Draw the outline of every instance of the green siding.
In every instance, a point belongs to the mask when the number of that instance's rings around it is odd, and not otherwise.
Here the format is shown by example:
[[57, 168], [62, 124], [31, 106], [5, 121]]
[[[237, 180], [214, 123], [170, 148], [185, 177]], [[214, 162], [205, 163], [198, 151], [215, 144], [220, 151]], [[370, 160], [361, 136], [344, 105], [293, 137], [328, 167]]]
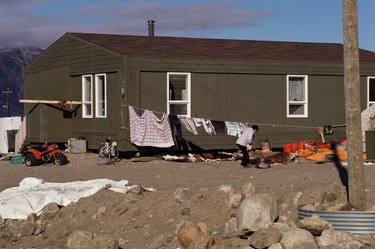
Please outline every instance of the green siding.
[[31, 63], [26, 68], [25, 73], [30, 74], [44, 71], [56, 68], [67, 66], [69, 67], [69, 75], [79, 75], [91, 73], [112, 72], [123, 70], [124, 66], [124, 57], [113, 52], [89, 43], [71, 36], [68, 34], [62, 37], [54, 43]]
[[217, 119], [222, 118], [225, 111], [229, 108], [225, 108], [226, 102], [226, 78], [225, 74], [221, 75], [217, 74], [192, 74], [191, 99], [191, 108], [192, 110], [191, 115], [198, 118], [200, 117], [204, 118]]
[[[38, 142], [51, 141], [67, 141], [71, 133], [72, 123], [70, 118], [64, 118], [62, 111], [50, 106], [43, 104], [25, 104], [25, 112], [27, 120], [27, 136], [32, 140], [37, 140]], [[71, 80], [68, 74], [68, 68], [65, 67], [51, 70], [41, 73], [25, 75], [25, 99], [40, 100], [70, 100], [72, 95]]]
[[66, 53], [65, 49], [67, 45], [67, 42], [68, 38], [66, 37], [62, 37], [53, 44], [45, 51], [39, 55], [39, 56], [26, 66], [25, 71], [26, 74], [38, 73], [39, 72], [50, 70], [56, 68], [63, 67], [67, 65], [66, 57]]
[[[343, 90], [336, 90], [342, 86], [342, 77], [328, 76], [309, 76], [309, 118], [286, 118], [286, 75], [225, 74], [205, 73], [196, 73], [192, 72], [192, 93], [191, 97], [192, 117], [201, 117], [215, 120], [247, 122], [260, 125], [262, 131], [257, 134], [254, 145], [259, 148], [261, 140], [268, 139], [274, 147], [282, 147], [284, 143], [300, 140], [320, 140], [316, 130], [319, 126], [345, 123], [343, 105]], [[138, 98], [129, 99], [129, 105], [158, 112], [166, 112], [166, 72], [162, 72], [140, 72], [140, 84], [136, 84], [138, 91], [131, 92]], [[236, 138], [224, 135], [208, 135], [203, 129], [199, 128], [199, 136], [193, 135], [183, 129], [183, 136], [186, 141], [194, 145], [188, 147], [192, 150], [195, 146], [205, 149], [220, 149], [235, 148], [235, 142]], [[335, 129], [337, 136], [328, 137], [327, 141], [343, 136], [342, 131]], [[331, 106], [338, 109], [334, 116], [327, 107]], [[315, 97], [320, 91], [319, 89], [324, 89], [324, 94]], [[335, 91], [334, 98], [330, 97], [331, 91]], [[139, 115], [144, 111], [138, 111]], [[155, 114], [160, 117], [160, 113]]]
[[[160, 58], [144, 57], [128, 56], [129, 69], [140, 69], [150, 71], [186, 72], [207, 73], [240, 73], [250, 74], [249, 73], [272, 75], [270, 74], [304, 74], [327, 75], [343, 75], [343, 65], [339, 64], [318, 62], [285, 60], [272, 61], [268, 60], [204, 60], [181, 58], [182, 59], [175, 58], [174, 59], [161, 57]], [[373, 69], [373, 65], [365, 65], [368, 71], [367, 66]]]
[[142, 72], [140, 82], [140, 104], [140, 108], [152, 110], [156, 112], [166, 112], [167, 88], [167, 84], [166, 73], [146, 72]]
[[71, 39], [69, 46], [67, 49], [68, 59], [72, 75], [80, 75], [88, 73], [111, 72], [122, 70], [124, 66], [123, 56], [118, 55], [90, 44], [86, 43], [76, 39]]
[[[28, 116], [28, 137], [40, 141], [59, 139], [65, 140], [70, 137], [85, 137], [88, 141], [88, 149], [97, 149], [100, 144], [108, 135], [119, 142], [119, 149], [123, 151], [133, 151], [137, 149], [130, 143], [129, 129], [128, 105], [158, 112], [167, 112], [166, 72], [190, 72], [192, 81], [191, 90], [191, 103], [192, 117], [201, 117], [215, 120], [249, 122], [259, 124], [261, 129], [254, 142], [254, 147], [260, 147], [260, 140], [266, 139], [270, 141], [272, 147], [282, 147], [284, 143], [309, 139], [320, 140], [315, 127], [327, 125], [345, 124], [343, 73], [343, 64], [304, 61], [282, 60], [278, 61], [256, 60], [201, 60], [197, 59], [136, 56], [122, 56], [67, 34], [53, 44], [27, 67], [25, 73], [25, 99], [65, 100], [81, 100], [81, 74], [107, 73], [107, 84], [108, 118], [82, 119], [81, 106], [71, 119], [63, 119], [61, 111], [45, 105], [38, 105]], [[286, 118], [286, 74], [295, 74], [308, 75], [308, 118]], [[195, 136], [182, 128], [184, 137], [190, 149], [198, 147], [204, 149], [221, 149], [236, 148], [235, 137], [223, 135], [208, 135], [202, 128], [198, 129], [199, 135]], [[363, 64], [361, 68], [361, 105], [364, 110], [366, 103], [366, 76], [375, 76], [375, 65]], [[345, 135], [345, 128], [335, 128], [333, 136], [326, 136], [328, 143]], [[25, 104], [26, 113], [34, 106]], [[139, 114], [144, 112], [136, 109]]]
[[[99, 145], [106, 137], [110, 136], [114, 139], [119, 139], [119, 135], [121, 124], [121, 82], [123, 81], [124, 57], [104, 49], [67, 35], [65, 35], [53, 44], [36, 59], [26, 67], [25, 74], [25, 99], [40, 100], [69, 100], [80, 101], [82, 97], [82, 86], [81, 75], [88, 74], [105, 73], [107, 78], [107, 118], [102, 118], [82, 119], [82, 107], [79, 107], [70, 120], [62, 118], [62, 112], [52, 107], [43, 104], [39, 104], [28, 116], [28, 132], [27, 136], [29, 140], [38, 141], [45, 141], [56, 140], [60, 142], [66, 142], [69, 137], [85, 137], [88, 141], [88, 147], [91, 149], [97, 149]], [[33, 108], [33, 104], [25, 104], [25, 109], [26, 113]]]

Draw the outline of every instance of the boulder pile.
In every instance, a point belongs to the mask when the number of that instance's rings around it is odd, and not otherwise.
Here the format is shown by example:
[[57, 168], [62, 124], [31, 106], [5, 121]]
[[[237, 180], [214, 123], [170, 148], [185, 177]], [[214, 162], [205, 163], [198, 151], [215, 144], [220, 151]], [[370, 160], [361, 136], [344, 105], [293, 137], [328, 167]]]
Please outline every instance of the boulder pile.
[[[59, 207], [55, 203], [51, 203], [45, 207], [41, 215], [31, 214], [24, 220], [5, 220], [0, 217], [0, 248], [34, 248], [49, 249], [56, 248], [79, 249], [108, 249], [141, 248], [130, 242], [132, 240], [145, 240], [142, 248], [157, 249], [177, 248], [186, 249], [230, 249], [234, 248], [251, 249], [292, 249], [311, 248], [338, 249], [375, 248], [375, 240], [372, 235], [355, 236], [347, 232], [337, 231], [326, 221], [317, 216], [307, 218], [299, 220], [296, 212], [299, 202], [304, 194], [300, 192], [288, 194], [289, 198], [279, 198], [266, 193], [257, 193], [254, 185], [249, 181], [237, 191], [230, 185], [222, 185], [210, 192], [205, 189], [198, 193], [194, 193], [190, 188], [177, 188], [167, 201], [161, 195], [156, 202], [168, 201], [166, 206], [172, 207], [167, 210], [158, 210], [156, 205], [153, 210], [143, 209], [142, 204], [147, 198], [152, 199], [155, 194], [141, 191], [124, 194], [117, 193], [104, 189], [93, 196], [66, 207]], [[339, 197], [345, 192], [342, 188], [334, 186], [320, 193], [320, 202], [310, 204], [311, 208], [341, 209], [345, 205]], [[218, 212], [222, 218], [222, 223], [220, 227], [215, 227], [211, 222], [208, 214]], [[209, 209], [205, 216], [196, 217], [196, 213], [199, 207]], [[175, 217], [167, 220], [163, 217], [174, 210], [179, 210]], [[166, 226], [175, 226], [173, 233], [162, 229]], [[160, 218], [154, 223], [158, 228], [151, 225], [154, 218]], [[20, 246], [21, 242], [28, 245], [28, 247]], [[133, 231], [142, 231], [137, 233]]]

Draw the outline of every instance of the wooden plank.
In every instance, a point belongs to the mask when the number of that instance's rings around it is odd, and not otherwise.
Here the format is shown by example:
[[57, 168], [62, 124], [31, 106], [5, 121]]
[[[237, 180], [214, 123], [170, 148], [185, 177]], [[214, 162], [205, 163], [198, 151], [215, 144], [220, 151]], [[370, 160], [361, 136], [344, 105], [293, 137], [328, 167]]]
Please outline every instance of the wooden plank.
[[[22, 103], [33, 103], [50, 104], [58, 104], [64, 101], [54, 100], [32, 100], [20, 99], [19, 102]], [[82, 104], [82, 101], [68, 101], [64, 102], [67, 104], [71, 104], [75, 105]]]
[[131, 158], [131, 162], [148, 162], [158, 160], [163, 160], [163, 158], [155, 156], [153, 157], [135, 157]]

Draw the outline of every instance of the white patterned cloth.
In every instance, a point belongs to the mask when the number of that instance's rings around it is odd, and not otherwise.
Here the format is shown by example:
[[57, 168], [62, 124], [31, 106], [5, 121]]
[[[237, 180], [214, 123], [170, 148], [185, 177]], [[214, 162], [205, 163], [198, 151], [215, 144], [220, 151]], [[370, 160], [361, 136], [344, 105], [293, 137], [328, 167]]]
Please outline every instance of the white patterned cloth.
[[209, 119], [197, 118], [193, 118], [193, 120], [195, 124], [196, 127], [199, 127], [203, 125], [204, 128], [206, 132], [210, 135], [216, 134], [215, 129], [210, 120]]
[[167, 115], [164, 113], [161, 119], [159, 119], [155, 116], [153, 112], [149, 110], [145, 110], [141, 117], [137, 115], [137, 114], [131, 106], [129, 106], [130, 132], [130, 137], [132, 143], [138, 146], [149, 146], [163, 148], [167, 148], [175, 145], [172, 136], [170, 125], [169, 126]]
[[227, 135], [236, 136], [240, 136], [241, 132], [240, 127], [238, 122], [225, 121], [225, 123], [227, 130]]
[[198, 133], [196, 129], [195, 125], [192, 119], [193, 118], [190, 118], [178, 115], [179, 120], [180, 122], [187, 130], [195, 135], [198, 135]]

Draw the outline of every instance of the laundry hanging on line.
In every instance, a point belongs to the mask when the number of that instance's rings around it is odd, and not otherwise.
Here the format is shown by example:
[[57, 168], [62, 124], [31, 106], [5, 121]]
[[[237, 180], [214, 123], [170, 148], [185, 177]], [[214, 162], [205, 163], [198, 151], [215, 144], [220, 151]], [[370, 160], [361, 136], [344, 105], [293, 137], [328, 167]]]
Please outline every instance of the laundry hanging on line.
[[216, 134], [220, 134], [224, 135], [225, 133], [225, 127], [226, 129], [225, 122], [223, 121], [211, 120], [211, 122], [215, 130]]
[[[226, 134], [232, 136], [240, 136], [243, 131], [246, 127], [250, 127], [248, 123], [229, 121], [221, 121], [199, 118], [192, 118], [179, 115], [173, 115], [173, 121], [170, 114], [168, 118], [166, 113], [161, 113], [163, 117], [159, 120], [152, 111], [146, 109], [140, 118], [133, 109], [129, 104], [129, 112], [130, 120], [134, 122], [130, 126], [131, 142], [139, 146], [169, 147], [174, 145], [172, 134], [172, 127], [176, 127], [182, 126], [187, 130], [197, 136], [198, 134], [196, 127], [203, 127], [207, 133], [211, 135], [215, 134]], [[163, 132], [157, 132], [147, 131], [147, 127], [156, 125], [151, 123], [156, 120], [160, 123], [169, 121], [168, 125], [161, 125]], [[163, 137], [159, 134], [171, 134], [170, 138]], [[136, 127], [134, 121], [140, 122], [141, 128]], [[143, 124], [139, 120], [143, 117], [148, 117], [148, 119], [144, 119]], [[152, 122], [148, 125], [146, 123], [148, 122]], [[175, 123], [179, 121], [179, 125]], [[225, 133], [225, 128], [227, 132]]]
[[179, 120], [182, 125], [183, 126], [184, 126], [186, 130], [187, 130], [195, 135], [198, 135], [198, 133], [195, 126], [193, 119], [191, 118], [179, 115], [178, 116]]
[[173, 140], [170, 125], [169, 126], [167, 115], [164, 113], [160, 119], [156, 117], [154, 113], [149, 110], [145, 110], [143, 114], [139, 117], [133, 108], [134, 107], [129, 106], [130, 132], [130, 137], [132, 143], [138, 146], [149, 146], [162, 148], [166, 148], [174, 146], [175, 144]]
[[227, 128], [227, 135], [236, 136], [240, 136], [241, 132], [240, 127], [238, 122], [226, 121], [225, 120], [225, 124]]
[[209, 119], [197, 118], [193, 118], [194, 123], [196, 127], [198, 127], [203, 126], [203, 127], [208, 134], [211, 135], [216, 134], [215, 130], [210, 120]]

